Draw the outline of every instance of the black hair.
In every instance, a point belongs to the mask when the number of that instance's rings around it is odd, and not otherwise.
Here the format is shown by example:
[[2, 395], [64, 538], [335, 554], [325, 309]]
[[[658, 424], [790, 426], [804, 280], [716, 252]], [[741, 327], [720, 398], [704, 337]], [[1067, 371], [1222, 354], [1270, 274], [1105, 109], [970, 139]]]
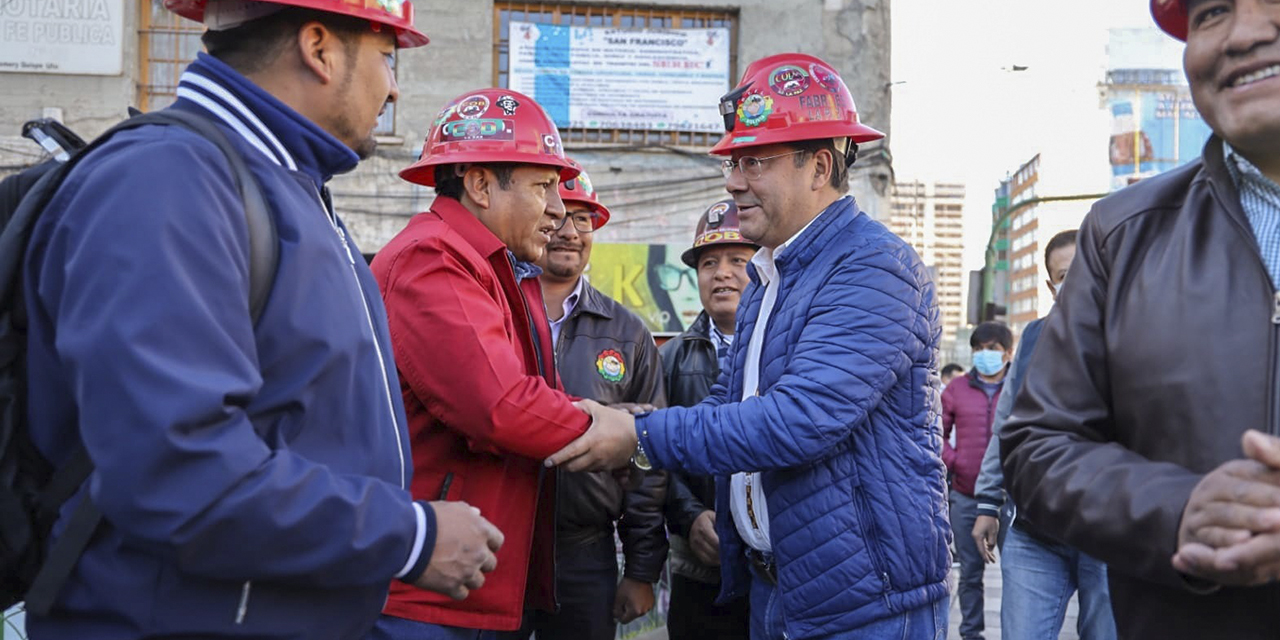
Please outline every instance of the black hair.
[[1008, 326], [1001, 322], [995, 321], [987, 321], [978, 325], [972, 333], [969, 340], [971, 348], [978, 349], [981, 345], [992, 342], [998, 343], [1007, 351], [1011, 350], [1013, 345], [1013, 338], [1012, 333]]
[[299, 7], [290, 6], [270, 14], [252, 20], [230, 29], [205, 31], [201, 38], [208, 53], [244, 75], [256, 73], [270, 66], [294, 42], [301, 27], [310, 22], [319, 22], [337, 35], [347, 49], [349, 55], [353, 53], [359, 34], [371, 33], [370, 20]]
[[940, 373], [941, 376], [962, 374], [964, 372], [964, 368], [960, 365], [955, 363], [949, 363], [943, 367]]
[[[1055, 251], [1062, 248], [1076, 245], [1078, 231], [1074, 229], [1060, 232], [1052, 237], [1046, 246], [1044, 257], [1044, 263], [1047, 274], [1048, 273], [1050, 256]], [[1052, 273], [1048, 274], [1052, 279]]]
[[[434, 170], [435, 186], [435, 191], [437, 195], [451, 198], [460, 201], [465, 191], [465, 186], [463, 176], [464, 171], [459, 171], [454, 168], [464, 165], [437, 165]], [[485, 163], [484, 166], [493, 171], [496, 177], [500, 188], [506, 190], [510, 187], [516, 163]]]
[[[795, 167], [802, 167], [807, 161], [809, 156], [825, 149], [829, 151], [833, 159], [833, 166], [829, 184], [840, 194], [846, 194], [849, 190], [849, 172], [845, 154], [840, 152], [835, 146], [835, 139], [827, 138], [823, 139], [797, 141], [787, 144], [802, 152], [794, 156]], [[850, 158], [856, 153], [856, 145], [850, 140]]]

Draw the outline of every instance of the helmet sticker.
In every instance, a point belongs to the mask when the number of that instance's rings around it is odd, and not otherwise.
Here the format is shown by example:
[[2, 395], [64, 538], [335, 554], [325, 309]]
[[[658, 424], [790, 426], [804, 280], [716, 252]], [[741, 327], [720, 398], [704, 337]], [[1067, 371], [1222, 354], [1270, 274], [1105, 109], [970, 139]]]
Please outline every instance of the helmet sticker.
[[707, 211], [707, 227], [712, 228], [720, 226], [725, 221], [725, 215], [729, 209], [728, 203], [722, 202], [718, 202], [710, 207]]
[[442, 110], [434, 122], [434, 126], [438, 127], [444, 124], [449, 118], [455, 114], [457, 106], [456, 104], [451, 104]]
[[560, 141], [557, 135], [549, 133], [542, 135], [542, 153], [550, 155], [562, 155], [560, 148]]
[[841, 82], [838, 76], [831, 70], [823, 66], [812, 62], [809, 66], [810, 75], [825, 89], [834, 94], [839, 94], [841, 89]]
[[403, 0], [366, 0], [366, 8], [373, 8], [375, 5], [390, 14], [402, 18], [403, 16]]
[[495, 104], [502, 109], [505, 115], [510, 116], [514, 115], [521, 104], [510, 95], [503, 95]]
[[458, 103], [457, 112], [464, 118], [481, 118], [489, 108], [489, 101], [487, 97], [477, 94], [465, 98]]
[[447, 142], [484, 139], [489, 140], [512, 140], [514, 136], [514, 124], [511, 120], [489, 119], [464, 119], [451, 122], [443, 126], [441, 140]]
[[744, 97], [737, 109], [738, 118], [745, 126], [752, 127], [759, 126], [766, 122], [773, 109], [773, 98], [759, 93], [750, 93]]
[[605, 349], [599, 353], [596, 359], [596, 368], [598, 373], [608, 382], [617, 383], [621, 381], [625, 375], [626, 369], [625, 363], [622, 355], [618, 351], [611, 349]]
[[784, 65], [775, 69], [770, 73], [769, 80], [770, 87], [776, 94], [789, 97], [799, 95], [808, 89], [810, 85], [809, 74], [803, 69], [794, 65]]

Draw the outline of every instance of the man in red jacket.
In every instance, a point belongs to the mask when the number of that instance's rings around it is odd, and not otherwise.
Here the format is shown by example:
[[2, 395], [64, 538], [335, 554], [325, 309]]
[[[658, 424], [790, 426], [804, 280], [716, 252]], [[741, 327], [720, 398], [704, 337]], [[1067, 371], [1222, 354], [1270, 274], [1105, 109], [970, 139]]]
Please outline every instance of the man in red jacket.
[[[977, 502], [974, 496], [974, 487], [991, 434], [991, 427], [1004, 378], [1013, 348], [1013, 337], [1009, 328], [1001, 322], [984, 322], [976, 327], [970, 337], [974, 367], [967, 375], [955, 377], [942, 392], [943, 457], [950, 479], [950, 518], [955, 537], [956, 554], [961, 566], [958, 589], [962, 619], [958, 629], [962, 640], [981, 640], [984, 636], [983, 558], [971, 534], [977, 515]], [[951, 445], [948, 439], [954, 429], [955, 445]]]
[[513, 91], [486, 89], [468, 93], [451, 102], [434, 121], [420, 159], [399, 174], [406, 180], [435, 188], [437, 196], [429, 211], [415, 216], [371, 263], [386, 306], [413, 450], [412, 495], [470, 503], [505, 534], [496, 570], [485, 577], [483, 586], [456, 599], [404, 585], [394, 585], [373, 639], [483, 638], [491, 631], [517, 629], [524, 608], [553, 610], [554, 474], [545, 472], [541, 460], [586, 432], [590, 420], [563, 391], [557, 374], [536, 262], [566, 211], [557, 186], [579, 172], [564, 156], [556, 126], [534, 100]]

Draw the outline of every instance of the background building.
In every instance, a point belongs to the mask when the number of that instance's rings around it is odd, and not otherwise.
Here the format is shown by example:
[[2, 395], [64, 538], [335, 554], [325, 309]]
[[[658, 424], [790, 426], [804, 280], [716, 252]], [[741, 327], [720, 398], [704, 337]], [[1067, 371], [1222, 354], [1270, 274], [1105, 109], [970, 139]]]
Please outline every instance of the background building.
[[[798, 50], [825, 58], [848, 81], [864, 123], [889, 133], [889, 4], [883, 0], [829, 0], [797, 4], [755, 0], [646, 1], [642, 3], [504, 2], [489, 0], [419, 0], [417, 23], [432, 39], [430, 46], [400, 52], [396, 63], [401, 100], [383, 116], [379, 152], [352, 173], [333, 180], [335, 203], [365, 251], [376, 250], [405, 225], [408, 216], [429, 207], [433, 191], [399, 181], [396, 172], [416, 159], [429, 126], [446, 101], [471, 89], [524, 83], [538, 72], [538, 96], [560, 121], [566, 149], [586, 167], [615, 216], [599, 240], [648, 243], [687, 242], [699, 211], [724, 195], [720, 168], [706, 152], [722, 133], [714, 100], [733, 86], [749, 61], [775, 53]], [[158, 109], [172, 101], [181, 70], [198, 52], [201, 27], [165, 11], [159, 0], [11, 0], [0, 13], [0, 72], [6, 89], [0, 97], [0, 168], [13, 170], [40, 158], [36, 146], [17, 137], [23, 121], [44, 115], [58, 118], [88, 138], [123, 118], [127, 106]], [[576, 87], [570, 104], [557, 104], [553, 91], [587, 76], [568, 68], [563, 85], [552, 82], [521, 53], [530, 22], [543, 39], [562, 38], [575, 66], [592, 51], [579, 46], [593, 37], [602, 42], [607, 30], [650, 29], [665, 37], [681, 30], [696, 30], [690, 40], [709, 39], [707, 61], [717, 73], [663, 76], [595, 97], [595, 105], [610, 112], [600, 119], [576, 117], [568, 109], [585, 98]], [[864, 210], [877, 217], [887, 217], [891, 160], [885, 143], [866, 144], [852, 176], [852, 190]], [[698, 91], [715, 97], [684, 112], [648, 109], [651, 104], [669, 106]], [[645, 55], [637, 44], [621, 48], [626, 55]]]
[[943, 329], [943, 342], [941, 349], [944, 359], [950, 358], [955, 349], [956, 330], [964, 326], [963, 216], [965, 193], [964, 185], [944, 182], [925, 183], [920, 181], [895, 182], [888, 227], [895, 233], [912, 245], [930, 270], [937, 288], [937, 295]]

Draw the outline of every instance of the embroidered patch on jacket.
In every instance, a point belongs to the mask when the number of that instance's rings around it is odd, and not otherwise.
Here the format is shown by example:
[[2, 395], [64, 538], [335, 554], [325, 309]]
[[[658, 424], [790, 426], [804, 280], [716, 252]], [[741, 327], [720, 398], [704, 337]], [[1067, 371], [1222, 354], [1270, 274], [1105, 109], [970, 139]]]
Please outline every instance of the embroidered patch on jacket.
[[611, 349], [605, 349], [599, 353], [596, 359], [596, 367], [599, 374], [607, 381], [616, 383], [621, 381], [625, 375], [626, 367], [622, 354], [615, 350]]

